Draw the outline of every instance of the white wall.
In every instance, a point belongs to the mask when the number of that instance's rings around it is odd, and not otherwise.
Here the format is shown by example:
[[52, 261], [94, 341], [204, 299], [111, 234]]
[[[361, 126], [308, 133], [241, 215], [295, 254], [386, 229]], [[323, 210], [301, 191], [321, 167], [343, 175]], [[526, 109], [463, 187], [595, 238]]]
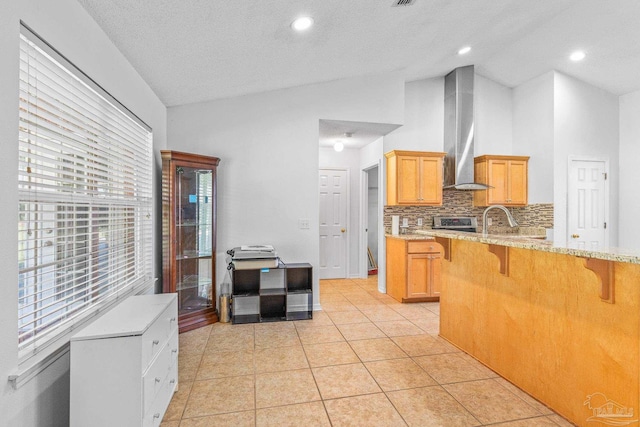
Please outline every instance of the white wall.
[[529, 179], [528, 198], [530, 204], [541, 203], [553, 203], [554, 197], [554, 176], [553, 172], [554, 162], [554, 72], [548, 72], [513, 89], [513, 155], [530, 155], [529, 166]]
[[[323, 119], [386, 123], [403, 123], [404, 83], [398, 75], [363, 77], [269, 92], [247, 96], [168, 108], [168, 146], [172, 149], [220, 157], [218, 188], [218, 266], [225, 266], [225, 250], [241, 244], [256, 243], [269, 243], [274, 245], [282, 259], [288, 262], [310, 262], [317, 270], [319, 257], [318, 214], [319, 119]], [[299, 218], [310, 219], [311, 228], [307, 231], [298, 229]], [[318, 302], [318, 278], [314, 274], [314, 302]], [[217, 268], [217, 284], [223, 280], [224, 268]]]
[[[17, 342], [17, 290], [18, 276], [17, 247], [18, 197], [17, 193], [18, 135], [18, 67], [19, 25], [21, 19], [36, 32], [153, 128], [156, 159], [160, 159], [157, 151], [166, 145], [166, 109], [152, 91], [76, 0], [3, 0], [0, 16], [0, 50], [3, 54], [0, 77], [0, 137], [1, 142], [0, 177], [5, 185], [2, 191], [3, 208], [0, 214], [0, 233], [3, 237], [3, 243], [0, 247], [0, 262], [3, 279], [0, 288], [0, 377], [5, 379], [0, 390], [0, 425], [25, 427], [60, 426], [69, 425], [69, 355], [65, 355], [17, 390], [13, 389], [5, 378], [18, 371]], [[156, 213], [156, 230], [159, 230], [159, 217]], [[157, 160], [156, 170], [161, 166]], [[157, 263], [155, 272], [161, 267]]]
[[319, 169], [343, 169], [347, 171], [349, 183], [348, 186], [348, 212], [347, 237], [348, 246], [347, 251], [347, 278], [358, 278], [360, 273], [359, 256], [360, 247], [359, 240], [361, 236], [360, 223], [361, 180], [360, 160], [359, 159], [360, 149], [349, 149], [345, 148], [342, 152], [337, 152], [331, 147], [321, 147], [319, 150]]
[[[360, 165], [361, 169], [369, 168], [375, 165], [379, 165], [384, 158], [383, 147], [383, 140], [389, 135], [382, 137], [371, 143], [365, 146], [360, 149]], [[382, 186], [380, 176], [378, 176], [379, 186]]]
[[[384, 152], [396, 149], [422, 151], [443, 151], [444, 131], [444, 77], [439, 77], [405, 83], [405, 118], [404, 125], [384, 137]], [[474, 82], [475, 148], [475, 155], [488, 154], [511, 154], [512, 134], [512, 90], [476, 73]]]
[[640, 197], [638, 197], [638, 188], [640, 181], [640, 90], [620, 97], [619, 101], [620, 115], [619, 186], [619, 247], [640, 250], [640, 223], [637, 216], [640, 211]]
[[444, 77], [409, 82], [405, 84], [404, 122], [402, 126], [384, 137], [384, 153], [396, 149], [401, 150], [430, 151], [443, 152], [444, 101]]
[[609, 160], [610, 210], [609, 222], [610, 246], [616, 246], [618, 234], [618, 178], [619, 166], [618, 162], [619, 146], [619, 101], [617, 96], [556, 71], [554, 79], [554, 239], [559, 242], [567, 241], [567, 198], [568, 160], [570, 156]]
[[512, 89], [491, 80], [476, 73], [474, 81], [474, 124], [475, 128], [474, 145], [475, 156], [487, 154], [512, 154], [513, 130], [512, 124], [513, 112]]

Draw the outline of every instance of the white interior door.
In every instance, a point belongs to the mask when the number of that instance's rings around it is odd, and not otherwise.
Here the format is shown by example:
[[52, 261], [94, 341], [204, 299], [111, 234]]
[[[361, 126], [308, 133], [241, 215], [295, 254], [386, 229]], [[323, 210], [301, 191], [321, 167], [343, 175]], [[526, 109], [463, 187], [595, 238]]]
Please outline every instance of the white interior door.
[[569, 247], [590, 250], [596, 250], [604, 248], [607, 242], [606, 235], [606, 208], [608, 204], [606, 186], [606, 162], [602, 160], [571, 160], [569, 167], [568, 196], [568, 207], [567, 240]]
[[336, 170], [320, 169], [319, 174], [319, 202], [320, 210], [319, 217], [320, 251], [319, 278], [323, 279], [346, 278], [347, 218], [347, 170]]

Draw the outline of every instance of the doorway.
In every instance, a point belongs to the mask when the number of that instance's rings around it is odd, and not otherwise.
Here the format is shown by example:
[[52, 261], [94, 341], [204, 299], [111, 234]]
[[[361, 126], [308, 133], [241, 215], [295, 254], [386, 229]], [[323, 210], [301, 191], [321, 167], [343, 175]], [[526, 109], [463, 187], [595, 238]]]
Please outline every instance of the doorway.
[[587, 250], [598, 250], [608, 245], [608, 231], [607, 227], [609, 199], [608, 184], [608, 164], [606, 160], [596, 159], [588, 159], [570, 158], [569, 163], [567, 221], [567, 237], [568, 247]]
[[379, 216], [379, 167], [377, 165], [363, 170], [364, 175], [365, 205], [365, 216], [364, 220], [365, 232], [365, 247], [367, 252], [366, 263], [364, 266], [364, 270], [369, 278], [378, 274], [379, 249], [378, 240], [379, 236], [378, 229], [380, 219]]
[[348, 235], [347, 231], [348, 209], [348, 171], [343, 169], [319, 169], [319, 238], [320, 242], [319, 279], [346, 279], [347, 265], [347, 245]]

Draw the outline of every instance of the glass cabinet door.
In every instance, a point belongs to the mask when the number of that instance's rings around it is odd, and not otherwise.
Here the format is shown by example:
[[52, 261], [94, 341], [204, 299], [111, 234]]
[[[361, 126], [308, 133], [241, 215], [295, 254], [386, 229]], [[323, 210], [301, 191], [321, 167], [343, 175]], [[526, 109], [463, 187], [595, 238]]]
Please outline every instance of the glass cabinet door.
[[177, 293], [179, 310], [178, 322], [180, 333], [201, 327], [218, 321], [218, 314], [216, 308], [216, 181], [217, 169], [220, 159], [216, 157], [161, 149], [162, 164], [162, 290], [166, 293]]
[[213, 220], [213, 170], [181, 166], [175, 166], [175, 189], [176, 193], [175, 214], [175, 234], [176, 290], [178, 294], [179, 314], [183, 315], [193, 311], [197, 311], [214, 306], [212, 282], [213, 274], [212, 268]]

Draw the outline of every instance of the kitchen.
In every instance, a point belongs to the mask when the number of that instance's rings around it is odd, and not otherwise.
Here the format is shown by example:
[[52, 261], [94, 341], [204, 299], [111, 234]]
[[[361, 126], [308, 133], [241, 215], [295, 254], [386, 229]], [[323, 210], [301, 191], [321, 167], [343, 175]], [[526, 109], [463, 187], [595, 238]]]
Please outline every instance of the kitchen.
[[[462, 105], [451, 114], [453, 125], [448, 128], [445, 121], [445, 149], [452, 159], [444, 168], [444, 175], [455, 163], [455, 179], [444, 180], [448, 187], [474, 189], [473, 197], [466, 197], [466, 203], [455, 203], [456, 198], [431, 191], [441, 179], [440, 168], [415, 167], [431, 161], [441, 162], [441, 153], [394, 151], [387, 153], [387, 203], [392, 206], [391, 233], [387, 234], [387, 293], [402, 303], [440, 300], [440, 335], [579, 425], [586, 420], [606, 423], [617, 416], [627, 424], [635, 423], [632, 409], [638, 400], [637, 392], [639, 332], [637, 326], [638, 293], [634, 286], [640, 276], [637, 251], [611, 249], [602, 242], [593, 246], [577, 244], [578, 234], [558, 241], [532, 239], [530, 234], [537, 234], [531, 226], [541, 226], [539, 238], [552, 237], [544, 218], [534, 214], [547, 209], [547, 220], [554, 218], [548, 206], [536, 206], [529, 212], [517, 211], [519, 206], [527, 206], [527, 157], [486, 155], [476, 157], [473, 165], [464, 163], [463, 153], [473, 150], [473, 140], [465, 130], [473, 127], [473, 117]], [[414, 222], [428, 216], [430, 226], [418, 226], [398, 231], [400, 214]], [[595, 395], [610, 396], [618, 410], [606, 410], [589, 400]], [[421, 171], [420, 185], [412, 185], [414, 170]], [[488, 215], [496, 210], [503, 224], [495, 225], [496, 219]], [[448, 208], [459, 216], [440, 217]], [[603, 176], [587, 174], [590, 178], [602, 180]], [[491, 184], [491, 189], [482, 189], [483, 184]], [[491, 169], [491, 161], [496, 162], [497, 169]]]
[[[483, 154], [516, 154], [529, 157], [529, 180], [528, 184], [529, 200], [525, 207], [510, 207], [511, 211], [522, 221], [522, 226], [542, 228], [542, 235], [546, 235], [547, 229], [554, 234], [559, 246], [566, 242], [565, 236], [567, 212], [566, 203], [566, 196], [560, 192], [555, 193], [553, 183], [557, 174], [548, 172], [557, 167], [559, 170], [558, 174], [567, 175], [568, 166], [566, 162], [554, 162], [554, 153], [563, 152], [567, 148], [561, 146], [557, 147], [553, 136], [547, 140], [540, 136], [540, 128], [550, 128], [559, 135], [569, 136], [572, 131], [580, 135], [584, 144], [583, 152], [587, 152], [595, 158], [593, 147], [595, 144], [593, 139], [590, 143], [589, 138], [599, 139], [614, 140], [618, 138], [617, 106], [615, 98], [609, 98], [607, 94], [580, 82], [558, 73], [551, 73], [547, 76], [542, 76], [529, 83], [530, 87], [516, 88], [511, 92], [503, 89], [504, 94], [501, 105], [512, 103], [518, 105], [518, 109], [512, 110], [512, 117], [507, 114], [501, 116], [493, 112], [497, 109], [495, 104], [483, 103], [480, 96], [475, 98], [479, 104], [484, 106], [485, 111], [478, 107], [476, 110], [478, 118], [477, 131], [477, 137], [479, 141], [475, 151], [476, 156]], [[446, 304], [442, 304], [442, 321], [459, 326], [448, 331], [446, 327], [441, 332], [442, 336], [452, 338], [452, 342], [460, 345], [471, 354], [475, 355], [489, 365], [500, 372], [497, 366], [490, 363], [490, 359], [482, 357], [484, 351], [491, 352], [490, 347], [484, 347], [485, 343], [480, 343], [476, 340], [463, 339], [467, 334], [461, 333], [459, 329], [460, 319], [459, 312], [470, 313], [464, 322], [468, 322], [465, 327], [476, 332], [474, 336], [491, 336], [483, 332], [488, 324], [497, 325], [501, 322], [513, 325], [514, 320], [509, 318], [512, 314], [506, 318], [496, 315], [503, 312], [498, 302], [499, 298], [489, 305], [487, 311], [491, 313], [496, 313], [494, 320], [484, 320], [486, 315], [472, 309], [477, 306], [473, 299], [463, 303], [456, 297], [446, 293], [447, 287], [451, 288], [453, 285], [444, 285], [443, 301], [450, 297], [455, 302], [452, 308]], [[445, 190], [442, 195], [442, 206], [415, 206], [420, 203], [407, 203], [407, 206], [401, 206], [386, 200], [384, 210], [384, 227], [388, 233], [391, 229], [392, 217], [396, 216], [408, 220], [409, 226], [407, 232], [411, 233], [418, 229], [430, 228], [434, 216], [449, 213], [466, 216], [474, 216], [480, 219], [485, 207], [474, 207], [472, 192], [451, 190]], [[500, 134], [495, 138], [482, 139], [482, 129], [486, 129], [481, 122], [483, 118], [491, 117], [491, 124], [498, 123], [501, 118], [503, 125], [496, 128], [503, 130], [511, 124], [513, 131], [513, 135], [521, 135], [523, 141], [529, 141], [531, 145], [524, 149], [525, 144], [519, 145], [516, 152], [494, 151], [479, 151], [478, 146], [492, 140], [499, 139]], [[536, 110], [535, 96], [546, 97], [558, 100], [556, 113], [557, 117], [549, 117], [549, 124], [541, 120], [536, 121], [534, 126], [526, 130], [522, 129], [515, 131], [513, 123], [525, 123], [530, 118], [525, 115], [530, 114], [534, 117], [544, 116], [542, 109]], [[579, 414], [570, 419], [579, 424], [584, 411], [588, 412], [587, 408], [581, 404], [590, 393], [582, 389], [571, 398], [567, 389], [563, 388], [563, 394], [555, 398], [555, 402], [561, 401], [565, 404], [571, 399], [573, 406], [571, 410]], [[517, 357], [518, 351], [513, 349], [526, 349], [530, 352], [537, 354], [536, 360], [549, 360], [556, 364], [555, 359], [544, 355], [545, 344], [535, 340], [537, 347], [533, 348], [526, 345], [520, 345], [517, 336], [510, 336], [504, 340], [511, 343], [505, 354]], [[584, 117], [589, 119], [576, 127], [576, 123], [565, 122], [567, 114], [558, 109], [564, 104], [572, 106], [572, 111], [577, 111], [576, 106], [579, 105]], [[445, 276], [454, 271], [459, 275], [460, 267], [455, 261], [460, 261], [460, 249], [452, 249], [454, 253], [454, 261], [450, 263], [443, 260], [442, 275], [442, 283], [448, 283]], [[612, 161], [611, 171], [617, 170], [617, 147], [605, 146], [597, 154]], [[475, 82], [479, 82], [479, 92], [486, 95], [489, 91], [487, 87], [501, 93], [498, 85], [476, 74]], [[475, 295], [478, 300], [484, 301], [489, 297], [479, 295], [472, 290], [465, 287], [465, 280], [455, 284], [454, 288], [467, 295]], [[447, 151], [435, 146], [431, 150], [422, 148], [419, 153], [398, 151], [396, 155], [405, 155], [408, 160], [415, 154], [428, 156], [430, 151], [438, 152]], [[634, 379], [637, 362], [636, 364], [633, 358], [625, 366], [625, 371], [618, 376], [618, 380], [627, 376]], [[481, 271], [482, 263], [490, 263], [495, 262], [492, 254], [486, 255], [473, 251], [473, 256], [478, 257], [483, 256], [482, 261], [472, 264], [477, 271]], [[595, 285], [595, 276], [589, 277], [590, 272], [585, 269], [586, 275], [577, 267], [584, 268], [580, 263], [567, 268], [575, 270], [575, 274], [581, 273], [580, 277], [587, 277], [591, 286]], [[614, 390], [622, 393], [622, 396], [629, 396], [629, 402], [624, 401], [631, 407], [635, 405], [635, 399], [632, 395], [620, 390], [619, 384], [613, 384], [609, 390]], [[429, 295], [422, 290], [414, 294], [413, 301], [427, 301], [433, 298], [434, 294]], [[508, 230], [509, 226], [503, 213], [498, 211], [494, 211], [496, 219], [502, 221], [503, 232]], [[402, 269], [401, 259], [402, 255], [387, 261], [386, 265]], [[637, 282], [637, 273], [631, 273], [628, 277], [621, 276], [617, 279], [629, 283]], [[596, 312], [608, 309], [600, 306], [602, 304], [594, 293], [596, 304], [588, 309]], [[607, 362], [598, 361], [596, 357], [589, 355], [584, 359], [578, 360], [587, 360], [597, 366]], [[513, 327], [526, 337], [525, 331], [536, 329], [522, 325]], [[540, 372], [550, 372], [547, 368], [534, 363], [533, 371]], [[574, 333], [573, 339], [584, 346], [587, 339], [579, 338], [580, 333]], [[478, 278], [479, 283], [494, 283], [491, 274], [485, 278]], [[403, 128], [396, 130], [383, 138], [385, 144], [396, 133], [401, 133]], [[397, 271], [382, 273], [379, 282], [397, 273]], [[504, 351], [504, 346], [497, 345], [501, 350], [495, 353], [485, 355], [496, 360], [497, 354]], [[561, 339], [553, 338], [550, 342], [572, 341], [571, 337], [566, 336]], [[584, 371], [588, 368], [575, 361], [574, 366], [578, 369]], [[594, 326], [584, 326], [586, 334], [592, 334]], [[520, 306], [520, 310], [524, 313], [531, 311], [532, 307]], [[473, 326], [473, 319], [483, 319], [479, 326]], [[572, 352], [576, 354], [582, 354], [586, 352], [575, 347]], [[560, 296], [565, 290], [554, 289], [554, 295]], [[581, 101], [563, 99], [570, 94]], [[386, 292], [393, 296], [393, 291], [387, 282]], [[526, 388], [523, 383], [515, 380], [513, 381], [533, 393], [531, 388]], [[529, 140], [529, 133], [537, 135], [539, 139]], [[615, 329], [604, 333], [616, 337]], [[593, 373], [597, 379], [600, 374], [592, 372], [583, 376], [587, 378]], [[385, 150], [388, 160], [394, 152]], [[632, 348], [638, 347], [632, 342], [624, 341]], [[525, 355], [521, 355], [519, 367], [520, 371]], [[543, 383], [548, 383], [549, 378], [538, 378]], [[529, 265], [537, 265], [531, 260], [519, 262], [525, 262]], [[389, 175], [387, 181], [380, 184], [384, 187], [389, 185]], [[420, 226], [416, 223], [420, 219], [424, 220], [424, 225]], [[385, 264], [379, 262], [379, 268], [384, 271]], [[625, 320], [619, 319], [624, 323], [629, 323], [633, 316]], [[631, 297], [630, 305], [633, 306], [636, 297]], [[630, 390], [634, 389], [636, 383], [630, 383]], [[616, 234], [611, 232], [612, 240], [617, 238]], [[423, 127], [428, 120], [416, 125]], [[582, 127], [589, 128], [589, 132], [583, 132]], [[536, 317], [542, 321], [543, 317], [541, 313]], [[625, 312], [629, 309], [622, 307], [620, 311]], [[524, 94], [530, 98], [518, 98]], [[390, 256], [388, 245], [386, 255]], [[610, 213], [611, 218], [615, 217], [615, 213]], [[514, 376], [504, 375], [513, 380]], [[428, 113], [420, 117], [422, 121]], [[387, 239], [387, 246], [390, 241], [396, 239]], [[567, 414], [566, 406], [562, 412]], [[327, 157], [331, 152], [327, 148]], [[551, 309], [544, 308], [543, 313]], [[611, 206], [612, 211], [618, 206]], [[546, 321], [554, 323], [551, 318]], [[631, 250], [635, 242], [629, 246]], [[614, 360], [621, 356], [613, 356]], [[561, 204], [559, 209], [556, 201]], [[531, 292], [541, 292], [539, 289]], [[571, 298], [565, 295], [561, 298]], [[556, 371], [555, 376], [561, 376]], [[533, 395], [541, 396], [539, 392]], [[436, 104], [432, 108], [439, 108]], [[592, 384], [591, 389], [597, 387]], [[604, 390], [604, 383], [600, 386]], [[462, 244], [456, 241], [455, 245]], [[401, 300], [402, 296], [395, 298]], [[442, 102], [442, 97], [437, 99]], [[597, 123], [597, 128], [592, 124]], [[609, 396], [614, 396], [611, 391]], [[499, 113], [506, 110], [498, 110]], [[495, 224], [491, 229], [495, 230]], [[629, 298], [625, 295], [625, 301]], [[576, 399], [580, 400], [576, 405]], [[547, 92], [543, 91], [546, 86]], [[495, 94], [493, 99], [498, 98]], [[592, 337], [599, 342], [598, 338]], [[442, 81], [438, 82], [442, 86]], [[441, 112], [443, 107], [439, 107]], [[570, 372], [569, 368], [565, 372]], [[633, 331], [629, 334], [634, 335]], [[457, 252], [458, 258], [455, 258]], [[551, 280], [560, 280], [556, 278]], [[424, 256], [421, 252], [420, 256]]]
[[[633, 225], [623, 220], [635, 203], [633, 197], [619, 198], [618, 189], [623, 192], [630, 190], [628, 183], [622, 181], [615, 175], [632, 173], [628, 168], [622, 169], [617, 163], [629, 161], [618, 153], [627, 151], [624, 145], [610, 144], [598, 144], [598, 141], [618, 141], [629, 141], [625, 135], [628, 124], [623, 123], [619, 130], [617, 97], [558, 72], [549, 72], [513, 89], [503, 86], [475, 72], [475, 157], [486, 154], [529, 156], [528, 169], [528, 208], [517, 207], [516, 210], [529, 209], [542, 215], [539, 223], [526, 225], [553, 228], [555, 240], [562, 240], [566, 235], [567, 209], [566, 190], [554, 190], [556, 184], [566, 188], [569, 152], [595, 158], [609, 159], [610, 181], [610, 206], [608, 230], [611, 245], [632, 248], [638, 247]], [[444, 77], [407, 83], [405, 97], [407, 123], [375, 143], [363, 149], [363, 160], [350, 160], [349, 168], [351, 175], [357, 177], [361, 165], [369, 164], [392, 150], [405, 150], [429, 152], [443, 152], [444, 125]], [[389, 228], [392, 214], [410, 219], [410, 229], [415, 229], [417, 217], [430, 218], [438, 212], [451, 213], [472, 209], [472, 195], [465, 191], [447, 190], [444, 194], [444, 209], [423, 207], [418, 209], [388, 205], [385, 197], [380, 196], [381, 216], [385, 218], [384, 227]], [[321, 166], [342, 161], [345, 156], [355, 157], [352, 152], [335, 153], [332, 149], [323, 147], [321, 151]], [[617, 243], [618, 214], [625, 226], [625, 232], [620, 235], [621, 242]], [[358, 274], [356, 258], [352, 251], [350, 263], [352, 276]], [[378, 149], [378, 157], [372, 160], [367, 152]], [[483, 210], [475, 207], [472, 215], [479, 216]], [[549, 107], [556, 99], [555, 116]], [[569, 104], [576, 117], [569, 114]], [[351, 246], [358, 240], [352, 237]], [[380, 181], [381, 189], [387, 181]], [[384, 262], [378, 262], [383, 269]]]
[[[441, 329], [441, 335], [451, 339], [455, 344], [459, 345], [471, 354], [476, 356], [487, 364], [500, 372], [504, 373], [507, 378], [513, 379], [515, 375], [509, 375], [499, 369], [500, 365], [491, 365], [490, 360], [502, 359], [500, 363], [510, 364], [498, 356], [502, 353], [515, 357], [521, 356], [516, 369], [522, 372], [522, 367], [527, 353], [536, 353], [536, 359], [532, 364], [531, 371], [525, 370], [531, 381], [530, 372], [550, 372], [549, 368], [536, 363], [540, 360], [551, 361], [552, 365], [556, 363], [555, 359], [545, 354], [544, 349], [547, 344], [536, 340], [526, 344], [518, 341], [518, 333], [525, 337], [529, 337], [525, 331], [536, 330], [533, 323], [515, 326], [514, 314], [509, 309], [505, 310], [512, 313], [505, 318], [497, 313], [502, 313], [503, 309], [497, 301], [502, 301], [498, 298], [494, 294], [490, 292], [493, 297], [483, 296], [471, 289], [469, 289], [464, 285], [470, 281], [481, 283], [494, 283], [491, 274], [485, 277], [469, 272], [464, 273], [469, 279], [451, 283], [445, 276], [455, 271], [455, 277], [461, 274], [460, 266], [456, 265], [455, 261], [451, 264], [445, 261], [442, 273], [443, 277], [443, 283], [450, 283], [444, 289], [455, 289], [462, 295], [475, 295], [463, 304], [457, 296], [444, 292], [443, 298], [455, 301], [451, 307], [447, 304], [442, 305], [442, 320], [445, 324]], [[555, 106], [572, 105], [571, 113], [577, 111], [575, 106], [580, 106], [585, 113], [585, 117], [592, 117], [578, 126], [574, 123], [565, 122], [569, 113], [564, 113], [560, 110], [556, 110], [557, 117], [549, 118], [550, 122], [546, 124], [557, 135], [567, 136], [574, 132], [582, 137], [589, 136], [597, 139], [618, 140], [618, 127], [616, 114], [617, 110], [616, 101], [612, 99], [607, 99], [607, 95], [599, 92], [596, 88], [590, 88], [584, 83], [575, 81], [558, 73], [553, 73], [547, 76], [542, 76], [530, 83], [531, 88], [515, 88], [510, 102], [518, 103], [520, 110], [519, 123], [526, 122], [525, 114], [531, 114], [536, 117], [544, 116], [543, 111], [535, 111], [534, 103], [530, 103], [531, 99], [518, 99], [519, 94], [526, 94], [530, 95], [537, 92], [537, 96], [547, 96], [558, 101]], [[526, 220], [522, 225], [541, 227], [543, 237], [547, 228], [551, 235], [555, 234], [557, 243], [561, 246], [571, 240], [571, 236], [567, 236], [566, 226], [567, 210], [566, 194], [554, 194], [553, 187], [553, 181], [557, 174], [543, 173], [542, 170], [554, 170], [554, 166], [558, 168], [559, 172], [564, 178], [559, 177], [556, 181], [563, 180], [566, 184], [566, 175], [568, 175], [567, 163], [556, 165], [553, 158], [556, 153], [563, 153], [566, 147], [555, 147], [553, 135], [549, 140], [545, 141], [542, 137], [536, 141], [529, 140], [532, 144], [530, 148], [533, 153], [538, 153], [538, 157], [534, 156], [532, 163], [534, 172], [529, 171], [529, 181], [528, 188], [536, 202], [543, 201], [548, 203], [533, 203], [530, 197], [528, 207], [534, 215], [531, 222], [526, 212], [518, 212], [518, 217]], [[411, 233], [424, 228], [430, 228], [434, 216], [447, 211], [454, 212], [458, 214], [475, 216], [481, 219], [484, 208], [474, 208], [472, 202], [473, 196], [468, 192], [450, 190], [444, 192], [442, 206], [437, 206], [429, 207], [419, 207], [420, 202], [412, 203], [406, 203], [407, 206], [389, 206], [399, 204], [391, 202], [387, 199], [384, 210], [384, 227], [388, 234], [392, 227], [392, 217], [397, 216], [408, 221], [410, 225], [405, 232]], [[574, 383], [583, 383], [583, 381], [577, 381], [575, 375], [569, 373], [574, 368], [578, 370], [577, 376], [582, 375], [583, 379], [588, 378], [593, 374], [596, 382], [590, 385], [591, 388], [606, 388], [606, 381], [601, 380], [602, 376], [613, 375], [612, 370], [600, 371], [594, 370], [594, 366], [606, 366], [607, 362], [600, 359], [583, 349], [590, 338], [580, 338], [580, 333], [575, 331], [572, 335], [561, 338], [551, 338], [552, 334], [548, 336], [550, 342], [555, 342], [556, 347], [559, 343], [574, 341], [579, 344], [571, 350], [561, 351], [566, 354], [585, 354], [585, 359], [580, 358], [573, 361], [573, 368], [568, 370], [565, 364], [562, 373], [556, 371], [552, 376], [557, 378], [565, 374], [572, 378]], [[633, 391], [636, 387], [635, 383], [631, 382], [628, 389], [623, 390], [621, 381], [624, 382], [623, 378], [637, 378], [637, 357], [631, 356], [635, 352], [622, 349], [620, 354], [615, 356], [606, 356], [619, 361], [623, 359], [627, 360], [623, 371], [618, 373], [617, 383], [611, 383], [609, 390], [610, 397], [617, 393], [619, 401], [624, 400], [629, 407], [633, 407], [637, 399]], [[591, 394], [583, 388], [572, 396], [568, 389], [563, 387], [553, 387], [557, 392], [561, 389], [560, 395], [551, 400], [554, 408], [565, 405], [563, 409], [563, 413], [573, 412], [579, 414], [569, 417], [573, 421], [579, 424], [584, 411], [589, 412], [587, 407], [582, 405], [583, 401]], [[480, 343], [478, 339], [473, 339], [470, 335], [487, 337], [492, 335], [481, 332], [487, 331], [488, 325], [493, 325], [492, 328], [502, 323], [510, 324], [519, 332], [507, 337], [500, 334], [495, 343], [499, 349], [494, 352], [490, 345], [486, 346], [486, 342]], [[589, 321], [585, 321], [582, 325], [586, 334], [596, 341], [602, 341], [595, 334], [594, 329], [602, 330], [605, 336], [622, 338], [615, 327], [605, 333], [600, 326], [588, 326]], [[573, 271], [593, 286], [595, 276], [591, 277], [586, 268], [586, 276], [581, 273], [582, 264], [560, 269], [566, 276], [566, 271]], [[471, 256], [478, 258], [483, 257], [481, 261], [472, 264], [475, 271], [482, 272], [482, 263], [488, 263], [495, 262], [492, 255], [485, 255], [474, 251]], [[617, 147], [608, 152], [605, 146], [599, 154], [606, 159], [613, 159], [610, 171], [618, 170], [617, 162]], [[610, 310], [607, 306], [599, 301], [596, 294], [596, 304], [587, 308], [586, 304], [581, 309], [597, 313], [603, 310]], [[628, 276], [620, 276], [615, 280], [634, 284], [638, 279], [638, 273], [630, 267], [631, 269]], [[541, 312], [533, 317], [542, 322], [558, 323], [559, 330], [564, 328], [562, 321], [552, 316], [546, 320]], [[434, 295], [421, 291], [414, 294], [414, 298], [408, 298], [412, 301], [429, 301]], [[482, 310], [474, 310], [478, 301], [489, 301], [492, 297], [495, 300], [488, 304], [487, 312], [483, 314]], [[445, 238], [449, 248], [445, 252], [452, 251], [459, 256], [463, 249], [459, 248], [451, 249], [451, 239], [447, 239], [445, 234], [434, 234], [440, 238]], [[583, 138], [584, 147], [582, 152], [588, 152], [591, 156], [596, 157], [592, 148], [595, 144]], [[554, 288], [554, 294], [558, 299], [557, 303], [563, 298], [572, 298], [564, 294], [569, 291], [564, 287], [562, 290]], [[624, 331], [623, 348], [637, 348], [637, 341], [627, 341], [627, 332]], [[539, 135], [540, 129], [545, 127], [544, 121], [537, 121], [536, 126], [527, 130], [532, 134]], [[632, 250], [635, 243], [621, 236], [620, 238], [627, 241], [629, 245], [621, 253], [637, 254], [637, 250]], [[490, 108], [489, 113], [477, 107], [478, 116], [490, 114], [497, 106], [484, 104], [485, 108]], [[630, 307], [634, 306], [637, 297], [626, 294], [627, 290], [620, 290], [626, 295], [622, 297], [625, 301], [630, 299]], [[401, 258], [395, 257], [391, 261], [387, 260], [387, 266], [396, 267], [401, 264]], [[397, 156], [406, 155], [405, 159], [411, 159], [411, 155], [420, 155], [420, 152], [410, 152], [398, 151]], [[475, 154], [516, 154], [503, 151], [494, 152], [478, 151], [476, 146]], [[514, 128], [514, 136], [518, 134], [526, 141], [529, 135], [522, 128], [517, 132]], [[476, 82], [495, 88], [496, 86], [476, 75]], [[633, 324], [634, 314], [627, 318], [618, 320], [623, 324]], [[516, 153], [522, 155], [529, 156], [530, 152], [519, 146]], [[477, 127], [477, 138], [481, 140], [483, 126], [480, 122]], [[498, 213], [499, 218], [503, 221], [503, 228], [509, 228], [506, 219], [502, 213]], [[518, 310], [524, 313], [531, 311], [532, 307], [519, 306]], [[528, 387], [517, 380], [513, 381], [529, 391], [533, 391], [535, 387]], [[546, 378], [542, 375], [537, 380], [547, 385], [551, 378]], [[476, 333], [460, 332], [460, 322], [466, 328]], [[402, 128], [383, 138], [385, 143], [397, 132], [401, 132]], [[521, 266], [523, 262], [530, 266], [538, 264], [532, 260], [520, 261]], [[615, 348], [619, 345], [611, 341], [609, 344], [602, 344], [610, 348]], [[631, 308], [624, 306], [619, 309], [618, 314], [626, 312]], [[459, 313], [470, 313], [466, 320], [461, 320]], [[555, 277], [549, 281], [562, 281], [561, 276], [548, 276]], [[566, 406], [570, 399], [574, 404], [570, 411]], [[422, 155], [428, 156], [430, 150], [421, 149]], [[629, 336], [638, 336], [637, 331], [628, 331]], [[545, 87], [545, 79], [548, 90], [547, 94], [539, 91]], [[581, 316], [574, 312], [570, 316], [575, 320]], [[547, 199], [543, 197], [545, 187], [549, 190]], [[394, 151], [387, 152], [387, 158], [393, 158]], [[421, 219], [425, 221], [426, 226], [422, 226], [416, 222]], [[511, 126], [515, 121], [514, 117], [519, 113], [513, 112]], [[386, 273], [386, 279], [398, 272]], [[554, 309], [537, 307], [544, 312]], [[387, 175], [387, 196], [389, 193], [389, 179]], [[557, 200], [561, 204], [560, 209], [553, 202]], [[509, 342], [508, 350], [504, 350], [505, 342]], [[575, 384], [567, 384], [575, 392]], [[386, 239], [388, 245], [396, 239]], [[385, 290], [390, 294], [389, 282]], [[545, 292], [537, 288], [531, 292]], [[389, 246], [387, 246], [387, 257], [390, 257]], [[519, 349], [526, 349], [524, 354], [520, 354]], [[615, 218], [615, 213], [609, 212], [610, 217]], [[613, 233], [612, 243], [618, 237]], [[474, 320], [483, 326], [474, 326]], [[575, 99], [565, 99], [564, 96], [575, 97]], [[522, 208], [514, 207], [512, 211], [518, 211]], [[433, 147], [433, 151], [444, 151], [440, 149]], [[462, 262], [467, 263], [468, 259], [464, 257]], [[612, 314], [601, 314], [610, 318]], [[505, 129], [504, 123], [498, 128]], [[503, 268], [502, 264], [508, 265], [503, 259], [501, 266]], [[458, 241], [453, 245], [462, 245]], [[550, 88], [554, 81], [556, 86]], [[547, 395], [544, 401], [549, 402]], [[590, 130], [585, 132], [583, 128], [587, 128]], [[497, 123], [494, 116], [493, 124]], [[541, 396], [540, 392], [533, 395]], [[465, 251], [463, 255], [470, 256]], [[535, 214], [542, 215], [536, 218]], [[403, 296], [395, 299], [401, 300]], [[508, 304], [514, 304], [511, 302], [504, 302]], [[582, 361], [587, 364], [588, 366], [583, 365]], [[597, 122], [597, 127], [592, 126]], [[387, 166], [387, 171], [392, 170]], [[559, 229], [561, 234], [556, 234]], [[618, 207], [612, 207], [613, 211]], [[394, 173], [397, 168], [393, 167]], [[610, 245], [616, 246], [615, 242]], [[613, 191], [615, 199], [615, 188]], [[413, 244], [411, 239], [409, 245]], [[608, 106], [603, 109], [603, 105]], [[395, 184], [391, 184], [392, 189]], [[612, 221], [607, 218], [607, 222]], [[545, 274], [539, 272], [535, 274]], [[511, 282], [512, 286], [516, 282]], [[502, 339], [502, 344], [498, 343]], [[579, 150], [581, 148], [573, 147]], [[556, 404], [561, 402], [560, 406]]]

